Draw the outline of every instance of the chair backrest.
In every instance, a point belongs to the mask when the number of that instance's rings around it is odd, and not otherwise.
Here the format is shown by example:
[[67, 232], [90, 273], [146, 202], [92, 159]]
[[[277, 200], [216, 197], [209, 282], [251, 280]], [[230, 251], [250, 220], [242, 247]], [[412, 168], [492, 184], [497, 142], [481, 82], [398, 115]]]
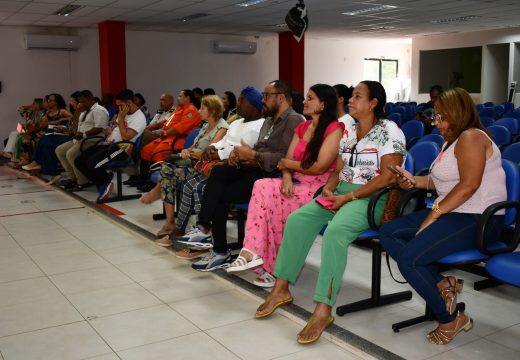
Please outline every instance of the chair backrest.
[[512, 135], [517, 135], [519, 132], [519, 124], [516, 118], [506, 117], [496, 120], [494, 124], [496, 125], [500, 125], [504, 126], [509, 129]]
[[503, 105], [496, 105], [494, 106], [495, 114], [495, 118], [500, 118], [504, 113], [505, 109]]
[[406, 118], [406, 109], [402, 106], [394, 106], [392, 110], [392, 112], [401, 114], [403, 120], [404, 119]]
[[481, 113], [480, 112], [481, 110], [485, 108], [484, 104], [477, 104], [476, 107], [477, 112]]
[[438, 155], [440, 151], [440, 147], [434, 142], [428, 141], [424, 141], [415, 144], [409, 151], [413, 157], [414, 163], [414, 174], [418, 174], [422, 173], [427, 170]]
[[481, 116], [480, 119], [484, 127], [486, 127], [486, 128], [492, 125], [494, 125], [495, 119], [494, 119], [490, 117], [485, 116]]
[[[502, 166], [505, 172], [507, 195], [507, 201], [519, 201], [520, 197], [520, 171], [518, 165], [507, 159], [502, 159]], [[516, 213], [516, 209], [512, 208], [508, 208], [506, 211], [504, 222], [505, 225], [510, 225], [515, 221]]]
[[500, 146], [501, 145], [505, 145], [510, 144], [511, 140], [511, 134], [509, 130], [505, 126], [499, 125], [493, 125], [489, 127], [488, 126], [487, 130], [491, 135], [492, 138], [496, 145]]
[[501, 104], [504, 106], [504, 114], [510, 112], [514, 110], [514, 104], [510, 102], [505, 102]]
[[402, 128], [401, 128], [407, 140], [407, 141], [413, 138], [421, 138], [424, 134], [424, 125], [421, 121], [417, 120], [411, 120], [403, 124]]
[[185, 149], [191, 147], [193, 144], [195, 139], [199, 133], [200, 132], [200, 128], [197, 128], [188, 134], [188, 136], [187, 136], [183, 146]]
[[479, 110], [479, 115], [480, 117], [484, 116], [488, 117], [495, 118], [495, 112], [494, 108], [490, 107], [484, 107], [480, 112]]
[[518, 165], [520, 165], [520, 143], [514, 143], [510, 145], [502, 152], [502, 159], [506, 159], [511, 161], [517, 164]]
[[442, 135], [438, 134], [428, 134], [426, 135], [425, 135], [417, 141], [417, 143], [425, 141], [431, 141], [437, 143], [440, 149], [444, 143], [444, 139]]
[[511, 117], [513, 118], [520, 119], [520, 110], [517, 109], [517, 110], [512, 111], [508, 113], [507, 112], [507, 117]]
[[405, 170], [406, 170], [411, 173], [414, 174], [414, 163], [413, 156], [409, 153], [411, 152], [407, 152], [405, 159], [404, 166]]
[[437, 127], [433, 127], [432, 132], [431, 130], [431, 134], [438, 134], [442, 136], [438, 128]]
[[494, 103], [492, 102], [485, 102], [484, 105], [486, 107], [493, 107], [494, 105]]
[[401, 126], [402, 122], [402, 117], [400, 113], [392, 113], [388, 115], [387, 118], [388, 119], [394, 122], [399, 126]]

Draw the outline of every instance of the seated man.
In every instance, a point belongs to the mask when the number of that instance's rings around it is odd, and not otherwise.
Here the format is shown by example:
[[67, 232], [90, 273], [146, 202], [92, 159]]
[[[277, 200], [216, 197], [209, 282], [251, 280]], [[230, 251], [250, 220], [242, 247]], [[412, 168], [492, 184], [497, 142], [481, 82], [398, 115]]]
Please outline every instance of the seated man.
[[68, 174], [69, 178], [59, 184], [68, 189], [74, 191], [80, 191], [88, 184], [88, 178], [79, 171], [74, 162], [81, 152], [81, 143], [86, 142], [83, 146], [83, 150], [94, 144], [97, 139], [90, 140], [85, 138], [98, 135], [104, 135], [103, 130], [107, 127], [109, 113], [105, 108], [97, 103], [91, 91], [87, 90], [82, 90], [79, 95], [79, 103], [73, 121], [78, 115], [77, 123], [73, 125], [76, 129], [73, 139], [64, 143], [57, 147], [55, 151], [57, 156], [63, 167]]
[[112, 144], [121, 141], [129, 141], [133, 143], [143, 132], [146, 126], [146, 118], [142, 112], [133, 101], [134, 94], [132, 90], [126, 89], [117, 94], [116, 99], [116, 104], [119, 109], [117, 117], [117, 127], [110, 134], [105, 143], [93, 146], [89, 148], [76, 158], [75, 164], [79, 171], [85, 175], [97, 186], [99, 193], [97, 201], [101, 201], [107, 199], [113, 190], [112, 175], [106, 172], [104, 165], [111, 160], [122, 160], [128, 157], [131, 152], [131, 147], [126, 144], [121, 144], [115, 150]]
[[291, 95], [292, 91], [290, 85], [282, 81], [273, 81], [266, 86], [263, 94], [262, 107], [266, 119], [260, 131], [257, 143], [252, 148], [244, 144], [235, 148], [228, 158], [228, 165], [217, 166], [213, 168], [208, 180], [201, 203], [201, 208], [198, 218], [198, 228], [182, 237], [175, 238], [189, 247], [196, 249], [199, 242], [203, 248], [208, 248], [208, 244], [204, 241], [212, 236], [214, 250], [199, 261], [192, 264], [193, 268], [200, 271], [208, 271], [229, 266], [231, 259], [226, 236], [226, 226], [229, 204], [249, 202], [255, 180], [274, 175], [279, 161], [286, 154], [295, 129], [304, 119], [291, 108]]
[[442, 86], [438, 85], [433, 85], [430, 89], [429, 93], [430, 97], [430, 101], [424, 104], [422, 111], [418, 111], [416, 115], [416, 119], [421, 121], [424, 125], [424, 135], [431, 133], [433, 126], [432, 124], [433, 122], [431, 115], [435, 113], [434, 106], [438, 97], [443, 91]]
[[151, 163], [161, 161], [166, 157], [171, 154], [172, 150], [182, 150], [187, 135], [198, 127], [201, 121], [200, 115], [197, 109], [193, 104], [194, 98], [193, 93], [189, 90], [185, 89], [180, 91], [177, 99], [178, 103], [178, 107], [169, 118], [162, 126], [159, 131], [159, 137], [145, 145], [141, 151], [141, 161], [139, 175], [138, 189], [142, 191], [149, 191], [156, 185], [152, 183], [147, 184], [149, 176], [149, 168]]

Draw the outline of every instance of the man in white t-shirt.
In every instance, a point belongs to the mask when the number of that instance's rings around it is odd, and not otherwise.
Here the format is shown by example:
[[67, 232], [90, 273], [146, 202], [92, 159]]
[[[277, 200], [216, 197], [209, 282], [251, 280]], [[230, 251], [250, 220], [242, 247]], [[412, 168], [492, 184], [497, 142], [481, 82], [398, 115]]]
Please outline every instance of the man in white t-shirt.
[[[81, 154], [81, 150], [85, 150], [90, 146], [94, 145], [98, 140], [97, 136], [104, 135], [103, 130], [107, 127], [109, 114], [105, 108], [97, 103], [91, 91], [87, 90], [82, 90], [78, 96], [79, 102], [76, 112], [80, 114], [77, 120], [77, 126], [73, 135], [73, 139], [57, 147], [55, 151], [59, 160], [70, 177], [59, 185], [65, 186], [65, 190], [80, 191], [88, 182], [88, 178], [77, 169], [74, 163], [75, 159]], [[89, 139], [87, 138], [95, 136], [97, 138]], [[74, 119], [78, 114], [75, 114]]]
[[[132, 147], [127, 143], [134, 143], [137, 138], [142, 134], [146, 126], [146, 117], [133, 101], [134, 94], [131, 90], [127, 89], [116, 95], [116, 105], [119, 109], [117, 120], [117, 127], [110, 131], [107, 139], [104, 144], [94, 146], [89, 148], [76, 158], [75, 163], [76, 167], [84, 174], [97, 186], [99, 193], [97, 200], [99, 202], [108, 199], [113, 189], [112, 178], [112, 174], [106, 173], [105, 164], [112, 160], [124, 160], [132, 153]], [[122, 141], [126, 142], [117, 146], [112, 145]]]

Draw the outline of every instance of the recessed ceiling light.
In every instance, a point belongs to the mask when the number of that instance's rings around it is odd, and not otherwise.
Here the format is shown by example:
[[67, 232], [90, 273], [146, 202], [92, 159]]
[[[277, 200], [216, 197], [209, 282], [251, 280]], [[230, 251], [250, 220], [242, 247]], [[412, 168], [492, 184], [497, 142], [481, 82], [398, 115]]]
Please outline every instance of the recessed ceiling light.
[[236, 6], [247, 7], [259, 4], [260, 3], [266, 2], [268, 0], [248, 0], [250, 1], [246, 1], [239, 3], [235, 4]]
[[359, 15], [363, 15], [369, 13], [377, 12], [394, 9], [398, 7], [397, 6], [391, 5], [382, 5], [376, 7], [368, 8], [354, 11], [341, 13], [344, 15], [348, 15], [352, 16]]
[[430, 22], [434, 24], [442, 24], [454, 22], [463, 22], [472, 20], [480, 18], [480, 16], [472, 15], [470, 16], [466, 16], [451, 18], [445, 19], [431, 20]]
[[203, 13], [196, 13], [176, 20], [179, 21], [185, 22], [204, 17], [209, 16], [209, 14]]
[[73, 5], [69, 4], [61, 8], [54, 13], [54, 15], [63, 16], [68, 16], [75, 11], [76, 11], [84, 6], [80, 5]]

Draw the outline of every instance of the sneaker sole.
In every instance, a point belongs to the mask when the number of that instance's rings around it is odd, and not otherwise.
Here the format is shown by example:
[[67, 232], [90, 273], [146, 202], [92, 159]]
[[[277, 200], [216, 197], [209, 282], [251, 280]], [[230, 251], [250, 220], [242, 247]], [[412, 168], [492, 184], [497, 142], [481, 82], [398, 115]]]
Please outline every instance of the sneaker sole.
[[194, 242], [184, 241], [174, 240], [174, 243], [180, 247], [181, 249], [186, 248], [194, 249], [207, 250], [213, 248], [213, 244], [212, 243], [208, 243]]
[[257, 267], [264, 264], [263, 259], [259, 258], [249, 262], [244, 265], [241, 266], [229, 267], [227, 270], [228, 273], [240, 272]]
[[230, 264], [228, 263], [227, 263], [207, 269], [198, 269], [191, 267], [195, 270], [203, 272], [208, 272], [229, 267]]

